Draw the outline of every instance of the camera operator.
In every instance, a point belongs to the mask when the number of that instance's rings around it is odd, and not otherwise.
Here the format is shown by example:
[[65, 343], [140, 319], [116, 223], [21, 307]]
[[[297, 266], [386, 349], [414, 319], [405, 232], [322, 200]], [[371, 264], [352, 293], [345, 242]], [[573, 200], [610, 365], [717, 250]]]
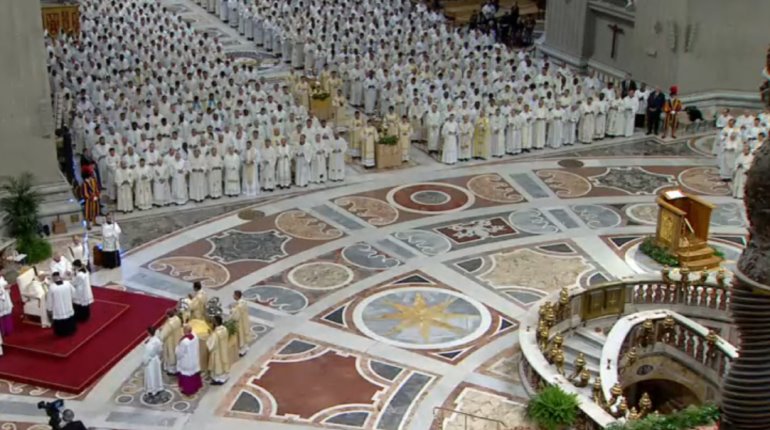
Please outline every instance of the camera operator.
[[58, 427], [54, 427], [54, 430], [87, 430], [86, 426], [80, 421], [74, 419], [74, 412], [68, 409], [63, 411], [62, 416], [62, 426]]

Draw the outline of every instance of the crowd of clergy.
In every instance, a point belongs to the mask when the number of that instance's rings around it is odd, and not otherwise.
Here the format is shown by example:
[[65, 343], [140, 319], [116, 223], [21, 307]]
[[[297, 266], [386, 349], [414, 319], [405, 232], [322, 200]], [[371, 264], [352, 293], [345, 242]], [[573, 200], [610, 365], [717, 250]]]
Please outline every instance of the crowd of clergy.
[[[162, 326], [157, 330], [151, 326], [148, 330], [148, 339], [145, 344], [144, 363], [145, 394], [151, 398], [156, 396], [164, 390], [163, 372], [177, 376], [179, 389], [185, 396], [192, 396], [204, 386], [203, 378], [205, 374], [212, 385], [220, 385], [227, 382], [231, 365], [239, 358], [232, 355], [230, 347], [230, 337], [235, 336], [238, 357], [245, 355], [252, 340], [247, 305], [240, 291], [234, 291], [233, 300], [229, 308], [229, 320], [233, 322], [236, 331], [232, 335], [225, 325], [222, 315], [210, 316], [206, 314], [207, 296], [200, 283], [193, 284], [193, 292], [182, 300], [183, 306], [179, 309], [170, 309]], [[211, 325], [212, 329], [207, 331], [205, 339], [201, 339], [193, 328], [192, 321]], [[202, 350], [206, 351], [205, 355], [200, 354]]]
[[81, 163], [92, 165], [101, 190], [123, 212], [224, 196], [255, 195], [263, 190], [344, 180], [347, 143], [331, 125], [310, 115], [306, 103], [297, 103], [288, 87], [259, 78], [254, 64], [238, 64], [224, 53], [220, 42], [207, 34], [193, 31], [191, 25], [153, 1], [141, 0], [106, 2], [88, 0], [80, 3], [82, 35], [79, 39], [63, 36], [46, 39], [56, 127], [69, 129], [76, 152], [82, 152]]
[[726, 182], [732, 182], [732, 195], [736, 198], [743, 198], [745, 193], [746, 175], [753, 162], [755, 152], [768, 141], [768, 132], [770, 128], [770, 108], [758, 113], [744, 111], [734, 116], [730, 109], [726, 109], [718, 115], [716, 122], [718, 133], [713, 150], [714, 155], [716, 155], [721, 179]]
[[[509, 49], [481, 31], [449, 25], [439, 13], [429, 10], [424, 4], [407, 0], [388, 1], [380, 0], [326, 2], [322, 0], [254, 1], [230, 0], [197, 0], [198, 4], [218, 16], [258, 45], [278, 56], [298, 73], [289, 80], [298, 83], [297, 75], [318, 76], [325, 91], [331, 95], [337, 113], [336, 121], [350, 129], [349, 143], [352, 157], [360, 156], [365, 166], [371, 165], [368, 148], [374, 130], [398, 137], [403, 153], [410, 142], [425, 142], [428, 150], [446, 164], [477, 158], [484, 159], [580, 142], [587, 144], [606, 137], [625, 137], [633, 135], [636, 115], [644, 115], [650, 91], [642, 86], [639, 90], [614, 88], [593, 76], [579, 76], [570, 68], [551, 64], [545, 59], [531, 58], [526, 51]], [[293, 91], [306, 104], [308, 90], [305, 83], [302, 88], [292, 85]], [[350, 118], [341, 107], [348, 106], [364, 114]], [[374, 118], [381, 120], [379, 131], [368, 122]]]

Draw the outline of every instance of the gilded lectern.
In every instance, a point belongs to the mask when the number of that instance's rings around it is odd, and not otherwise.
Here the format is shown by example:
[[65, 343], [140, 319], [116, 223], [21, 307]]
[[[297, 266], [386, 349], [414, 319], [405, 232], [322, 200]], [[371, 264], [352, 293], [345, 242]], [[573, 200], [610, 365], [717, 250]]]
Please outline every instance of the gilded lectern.
[[685, 194], [681, 190], [675, 189], [662, 192], [657, 201], [659, 210], [656, 234], [656, 243], [678, 257], [681, 266], [693, 270], [702, 270], [717, 267], [721, 261], [720, 257], [716, 256], [714, 249], [708, 246], [708, 239], [711, 213], [715, 206], [696, 196]]

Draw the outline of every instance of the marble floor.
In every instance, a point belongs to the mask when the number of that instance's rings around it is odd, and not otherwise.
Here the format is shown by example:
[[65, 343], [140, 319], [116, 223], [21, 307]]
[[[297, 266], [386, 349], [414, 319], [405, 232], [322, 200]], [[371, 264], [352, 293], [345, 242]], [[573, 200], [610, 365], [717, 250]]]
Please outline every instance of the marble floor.
[[[510, 427], [529, 428], [523, 412], [526, 394], [518, 378], [518, 320], [542, 298], [564, 287], [578, 289], [660, 268], [637, 251], [641, 240], [654, 232], [657, 209], [654, 200], [660, 190], [676, 186], [718, 205], [711, 219], [713, 243], [733, 265], [742, 249], [747, 228], [742, 204], [719, 179], [711, 151], [714, 137], [704, 136], [664, 143], [637, 138], [545, 151], [522, 158], [451, 167], [440, 165], [414, 148], [415, 166], [390, 172], [352, 172], [344, 184], [175, 211], [158, 211], [121, 219], [128, 246], [121, 269], [96, 271], [93, 283], [177, 299], [189, 293], [192, 281], [201, 281], [209, 294], [228, 305], [235, 290], [242, 290], [249, 304], [254, 342], [247, 354], [236, 362], [226, 385], [206, 387], [193, 398], [183, 396], [170, 378], [160, 399], [149, 403], [142, 395], [142, 347], [132, 351], [88, 391], [75, 396], [42, 388], [0, 380], [0, 426], [5, 429], [41, 429], [45, 419], [35, 405], [41, 399], [61, 398], [91, 427], [110, 429], [268, 429], [293, 430], [316, 428], [383, 430], [492, 428], [488, 421], [471, 419], [467, 424], [462, 413], [498, 419]], [[237, 52], [260, 53], [191, 2], [168, 1], [200, 28], [222, 33]], [[281, 75], [280, 64], [267, 72]]]
[[[420, 168], [358, 175], [342, 186], [249, 202], [191, 210], [189, 215], [161, 214], [123, 222], [128, 234], [148, 238], [126, 252], [122, 269], [97, 271], [93, 282], [176, 299], [189, 292], [192, 281], [201, 281], [210, 295], [229, 303], [234, 290], [242, 290], [249, 303], [255, 344], [233, 367], [230, 380], [224, 386], [208, 386], [193, 398], [183, 397], [171, 379], [160, 402], [148, 403], [142, 396], [141, 347], [132, 352], [88, 391], [77, 396], [0, 380], [0, 414], [20, 429], [44, 422], [34, 404], [41, 398], [61, 398], [92, 426], [115, 429], [186, 429], [251, 428], [258, 429], [342, 428], [385, 429], [466, 428], [462, 413], [499, 419], [512, 427], [528, 427], [523, 411], [526, 396], [518, 377], [517, 327], [520, 317], [545, 296], [565, 287], [578, 289], [660, 268], [637, 251], [642, 238], [653, 233], [656, 216], [655, 194], [668, 187], [680, 187], [718, 205], [712, 217], [712, 243], [725, 254], [728, 269], [736, 261], [744, 243], [746, 224], [742, 202], [729, 196], [728, 188], [719, 179], [709, 150], [714, 138], [705, 136], [674, 143], [619, 142], [600, 147], [575, 147], [529, 159], [445, 168]], [[468, 427], [485, 428], [492, 425], [482, 420], [470, 420]]]

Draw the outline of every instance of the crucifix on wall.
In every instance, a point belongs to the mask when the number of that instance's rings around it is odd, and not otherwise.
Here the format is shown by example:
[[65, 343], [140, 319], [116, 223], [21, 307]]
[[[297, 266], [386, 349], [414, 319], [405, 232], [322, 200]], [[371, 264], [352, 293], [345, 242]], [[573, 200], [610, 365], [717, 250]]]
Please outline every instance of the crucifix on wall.
[[611, 53], [610, 55], [612, 59], [615, 59], [617, 50], [617, 39], [619, 34], [624, 34], [624, 30], [616, 24], [607, 25], [612, 32], [612, 38]]

